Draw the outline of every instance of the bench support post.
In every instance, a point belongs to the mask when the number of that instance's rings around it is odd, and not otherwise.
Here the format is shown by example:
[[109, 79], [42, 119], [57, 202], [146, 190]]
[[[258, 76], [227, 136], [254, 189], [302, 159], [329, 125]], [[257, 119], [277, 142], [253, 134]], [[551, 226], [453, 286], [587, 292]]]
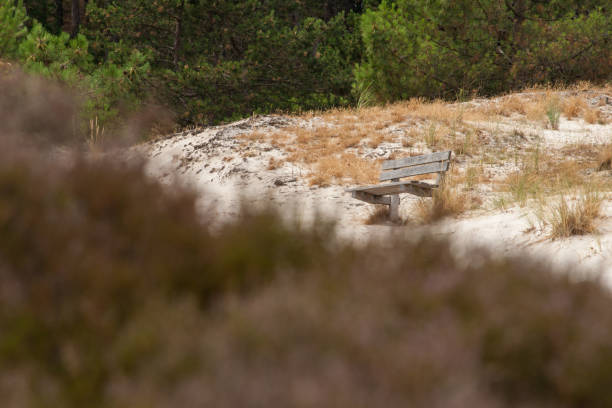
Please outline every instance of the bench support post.
[[[399, 209], [400, 199], [399, 194], [393, 194], [395, 195], [391, 195], [390, 211], [389, 213], [391, 222], [395, 222], [399, 221]], [[397, 182], [400, 180], [398, 179], [392, 179], [392, 182]]]
[[398, 194], [394, 194], [396, 195], [391, 195], [390, 212], [390, 221], [395, 222], [399, 221], [399, 210], [400, 198]]

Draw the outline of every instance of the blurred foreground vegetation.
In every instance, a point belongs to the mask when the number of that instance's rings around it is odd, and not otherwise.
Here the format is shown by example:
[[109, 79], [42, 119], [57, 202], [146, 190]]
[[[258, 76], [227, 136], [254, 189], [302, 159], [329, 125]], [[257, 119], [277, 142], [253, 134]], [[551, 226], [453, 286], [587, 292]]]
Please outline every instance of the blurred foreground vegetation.
[[152, 0], [0, 0], [0, 59], [18, 62], [29, 72], [58, 80], [80, 91], [86, 101], [83, 113], [85, 128], [91, 119], [107, 127], [124, 113], [154, 103], [171, 111], [179, 124], [210, 124], [259, 113], [329, 108], [335, 106], [375, 104], [418, 96], [433, 98], [460, 98], [476, 94], [490, 95], [536, 84], [564, 84], [580, 80], [599, 82], [610, 80], [612, 39], [612, 0], [558, 0], [546, 2], [534, 0], [462, 0], [458, 1], [390, 0], [311, 0], [295, 2], [280, 0]]
[[[499, 259], [474, 249], [467, 264], [454, 258], [447, 243], [428, 238], [410, 240], [398, 238], [356, 249], [335, 237], [332, 226], [322, 222], [307, 230], [282, 220], [272, 212], [245, 215], [210, 232], [214, 213], [196, 213], [194, 193], [175, 186], [162, 186], [144, 175], [144, 163], [115, 156], [84, 154], [63, 147], [72, 125], [58, 119], [76, 109], [60, 88], [26, 80], [0, 80], [0, 187], [0, 393], [3, 407], [234, 407], [239, 406], [352, 407], [608, 407], [612, 402], [612, 294], [595, 280], [577, 278], [528, 259]], [[20, 104], [11, 104], [21, 94]]]

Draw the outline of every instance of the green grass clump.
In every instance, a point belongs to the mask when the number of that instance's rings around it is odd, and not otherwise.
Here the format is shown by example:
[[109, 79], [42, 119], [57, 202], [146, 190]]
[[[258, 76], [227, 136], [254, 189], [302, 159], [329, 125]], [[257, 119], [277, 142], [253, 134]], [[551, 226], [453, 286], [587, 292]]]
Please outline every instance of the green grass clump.
[[546, 115], [548, 119], [550, 125], [552, 129], [557, 130], [559, 129], [559, 123], [562, 110], [561, 106], [558, 99], [552, 99], [548, 104], [546, 108]]

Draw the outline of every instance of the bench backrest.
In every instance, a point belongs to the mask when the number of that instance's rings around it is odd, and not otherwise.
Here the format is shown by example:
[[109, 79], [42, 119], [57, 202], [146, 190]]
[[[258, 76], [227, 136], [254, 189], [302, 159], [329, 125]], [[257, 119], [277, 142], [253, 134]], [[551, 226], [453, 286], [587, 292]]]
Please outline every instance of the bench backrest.
[[381, 181], [399, 179], [405, 177], [414, 176], [424, 174], [445, 172], [448, 170], [451, 151], [439, 152], [426, 155], [417, 156], [393, 160], [388, 160], [382, 163], [382, 170], [379, 179]]

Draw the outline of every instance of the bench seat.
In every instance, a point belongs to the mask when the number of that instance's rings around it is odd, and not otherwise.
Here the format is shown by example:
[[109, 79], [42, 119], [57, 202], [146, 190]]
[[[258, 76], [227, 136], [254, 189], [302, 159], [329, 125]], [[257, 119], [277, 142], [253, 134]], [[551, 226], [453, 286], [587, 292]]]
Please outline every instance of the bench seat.
[[432, 189], [437, 188], [439, 185], [424, 182], [411, 180], [412, 181], [404, 181], [381, 184], [356, 187], [345, 190], [347, 192], [361, 192], [377, 196], [392, 195], [396, 194], [409, 193], [423, 197], [432, 197]]

